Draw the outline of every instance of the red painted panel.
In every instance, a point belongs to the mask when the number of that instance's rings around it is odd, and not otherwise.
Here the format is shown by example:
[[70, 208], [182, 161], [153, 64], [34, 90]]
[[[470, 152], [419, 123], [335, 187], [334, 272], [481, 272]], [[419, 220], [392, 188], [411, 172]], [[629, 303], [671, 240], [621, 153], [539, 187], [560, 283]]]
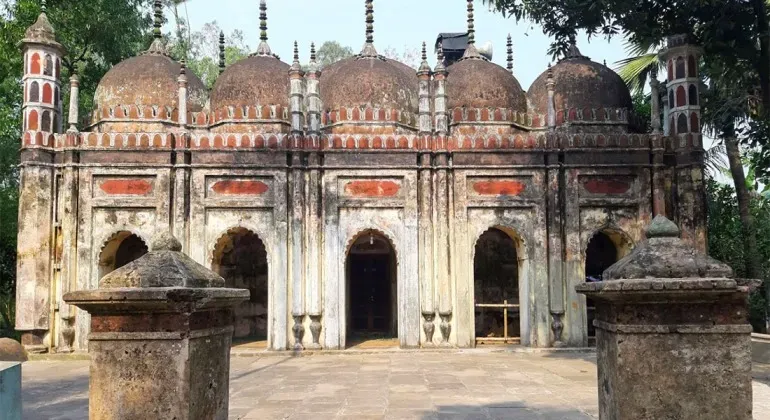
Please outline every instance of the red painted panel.
[[345, 189], [346, 193], [353, 196], [366, 197], [392, 197], [397, 195], [400, 189], [400, 185], [398, 183], [391, 181], [354, 181], [346, 184]]
[[623, 194], [629, 191], [631, 187], [631, 183], [627, 181], [604, 179], [592, 179], [585, 182], [584, 186], [587, 191], [593, 194], [607, 194], [612, 195]]
[[103, 182], [100, 186], [101, 190], [110, 195], [146, 195], [151, 192], [153, 187], [151, 183], [146, 180], [128, 179], [116, 179]]
[[229, 195], [261, 195], [268, 191], [269, 187], [265, 182], [249, 180], [228, 180], [226, 181], [218, 181], [212, 186], [212, 190], [218, 194]]
[[512, 196], [517, 196], [526, 190], [526, 184], [516, 181], [510, 181], [501, 180], [497, 181], [481, 181], [473, 183], [473, 188], [478, 194], [483, 195]]

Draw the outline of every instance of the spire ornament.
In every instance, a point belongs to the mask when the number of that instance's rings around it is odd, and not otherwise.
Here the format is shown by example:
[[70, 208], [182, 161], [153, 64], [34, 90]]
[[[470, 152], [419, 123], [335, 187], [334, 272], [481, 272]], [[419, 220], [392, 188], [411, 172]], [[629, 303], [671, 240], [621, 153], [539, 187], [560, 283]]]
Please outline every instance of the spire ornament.
[[221, 31], [219, 37], [219, 73], [221, 74], [225, 71], [226, 67], [226, 56], [225, 39], [225, 35], [223, 31]]
[[255, 55], [266, 56], [274, 56], [268, 44], [267, 25], [267, 7], [266, 0], [260, 0], [260, 43], [255, 54]]
[[431, 71], [431, 68], [427, 60], [427, 49], [426, 42], [422, 42], [421, 59], [421, 64], [418, 70], [417, 75], [430, 75]]
[[475, 28], [474, 9], [473, 0], [467, 0], [468, 24], [468, 45], [461, 60], [470, 59], [475, 59], [488, 60], [480, 54], [477, 49], [475, 45]]
[[439, 44], [438, 46], [437, 53], [437, 64], [435, 68], [435, 73], [445, 73], [446, 71], [446, 67], [444, 54], [443, 49], [443, 45]]
[[290, 74], [297, 74], [301, 75], [303, 74], [302, 70], [302, 66], [299, 57], [299, 52], [298, 43], [295, 39], [293, 49], [293, 60], [292, 64], [290, 68]]
[[373, 0], [366, 0], [366, 41], [358, 57], [359, 58], [380, 58], [374, 46], [374, 15]]
[[163, 22], [163, 5], [161, 0], [154, 0], [154, 13], [153, 36], [153, 40], [149, 48], [141, 55], [159, 55], [170, 56], [163, 42], [162, 32], [161, 30]]
[[47, 1], [45, 0], [41, 0], [41, 4], [40, 5], [41, 9], [41, 13], [47, 13]]
[[507, 69], [511, 72], [513, 73], [514, 58], [513, 57], [513, 46], [512, 37], [509, 33], [507, 39]]

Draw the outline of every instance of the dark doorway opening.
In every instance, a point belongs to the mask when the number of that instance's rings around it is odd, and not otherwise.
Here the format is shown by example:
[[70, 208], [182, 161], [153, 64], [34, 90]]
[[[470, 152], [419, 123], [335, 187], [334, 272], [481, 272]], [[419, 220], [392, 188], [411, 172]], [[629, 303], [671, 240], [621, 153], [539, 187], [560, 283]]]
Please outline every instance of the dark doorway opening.
[[104, 245], [99, 260], [99, 277], [100, 279], [113, 271], [118, 269], [132, 262], [145, 255], [148, 251], [148, 247], [140, 237], [128, 231], [122, 231], [117, 233]]
[[348, 347], [358, 346], [365, 342], [376, 341], [392, 344], [391, 339], [398, 337], [397, 312], [397, 291], [396, 258], [394, 250], [388, 239], [375, 231], [367, 231], [358, 236], [349, 251], [346, 263], [347, 279], [347, 320], [348, 332], [346, 340]]
[[492, 228], [480, 236], [475, 247], [474, 268], [475, 327], [477, 344], [492, 343], [519, 343], [521, 334], [520, 322], [519, 289], [519, 263], [516, 242], [509, 234], [497, 228]]
[[[616, 263], [619, 258], [619, 251], [614, 241], [606, 234], [602, 232], [597, 232], [589, 242], [586, 252], [585, 269], [586, 282], [595, 282], [602, 281], [604, 271]], [[595, 304], [591, 299], [587, 299], [587, 305], [588, 337], [595, 337], [596, 333], [593, 323], [595, 316]]]
[[237, 306], [234, 313], [234, 345], [245, 345], [266, 346], [268, 318], [268, 266], [266, 250], [264, 244], [256, 234], [246, 229], [238, 228], [230, 231], [219, 239], [215, 248], [212, 265], [212, 269], [224, 278], [228, 288], [249, 289], [251, 298]]

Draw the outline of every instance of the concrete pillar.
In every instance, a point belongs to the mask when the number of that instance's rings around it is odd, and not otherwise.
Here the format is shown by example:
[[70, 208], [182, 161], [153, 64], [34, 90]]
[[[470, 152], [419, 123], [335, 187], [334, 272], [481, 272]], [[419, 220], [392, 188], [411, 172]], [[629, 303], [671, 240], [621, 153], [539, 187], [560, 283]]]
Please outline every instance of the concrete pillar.
[[227, 419], [229, 392], [229, 358], [233, 329], [233, 307], [250, 297], [247, 290], [223, 288], [225, 280], [181, 253], [182, 245], [171, 234], [161, 234], [153, 240], [152, 252], [101, 279], [101, 289], [77, 291], [66, 294], [65, 301], [91, 313], [91, 332], [89, 336], [89, 352], [91, 356], [89, 410], [90, 420], [153, 418], [196, 419]]
[[0, 420], [22, 420], [21, 374], [21, 364], [14, 362], [0, 362]]
[[596, 302], [597, 357], [600, 419], [678, 419], [747, 420], [752, 418], [751, 327], [748, 321], [748, 306], [749, 282], [734, 280], [730, 267], [701, 253], [680, 238], [680, 228], [663, 216], [657, 216], [647, 231], [647, 241], [641, 244], [627, 257], [605, 271], [602, 282], [581, 284], [575, 288]]

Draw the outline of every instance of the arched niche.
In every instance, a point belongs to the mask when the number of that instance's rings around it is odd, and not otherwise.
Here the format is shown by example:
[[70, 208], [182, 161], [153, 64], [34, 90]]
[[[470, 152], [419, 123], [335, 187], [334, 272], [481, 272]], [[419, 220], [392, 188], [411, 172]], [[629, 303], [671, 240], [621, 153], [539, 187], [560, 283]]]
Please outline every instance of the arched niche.
[[381, 232], [370, 229], [358, 233], [350, 242], [347, 248], [345, 268], [347, 305], [346, 312], [347, 323], [346, 346], [351, 347], [365, 341], [398, 338], [398, 292], [397, 257], [395, 247], [389, 238]]
[[[633, 248], [633, 242], [628, 235], [621, 231], [616, 229], [604, 229], [598, 231], [592, 236], [587, 245], [585, 251], [584, 270], [586, 282], [596, 282], [603, 281], [603, 275], [604, 271], [629, 254]], [[587, 301], [587, 329], [589, 337], [595, 337], [595, 329], [593, 325], [595, 305], [589, 298]]]
[[[520, 255], [522, 254], [520, 236], [513, 230], [494, 226], [479, 236], [474, 247], [473, 272], [474, 278], [475, 332], [476, 342], [505, 342], [507, 337], [511, 338], [511, 342], [520, 340], [522, 318], [519, 305], [521, 301], [519, 282], [521, 275]], [[506, 320], [504, 307], [494, 307], [486, 305], [504, 305], [507, 304], [516, 306], [507, 308], [508, 316]]]
[[121, 231], [114, 234], [103, 246], [99, 258], [99, 265], [98, 267], [100, 279], [113, 271], [118, 269], [132, 262], [146, 254], [148, 251], [148, 247], [144, 241], [137, 235], [129, 231]]
[[250, 299], [240, 304], [235, 310], [235, 322], [234, 339], [242, 341], [266, 341], [268, 332], [268, 314], [269, 300], [267, 251], [264, 243], [258, 235], [250, 230], [243, 228], [235, 228], [228, 231], [218, 239], [214, 248], [211, 265], [212, 269], [224, 278], [226, 287], [231, 288], [247, 289], [250, 293]]

